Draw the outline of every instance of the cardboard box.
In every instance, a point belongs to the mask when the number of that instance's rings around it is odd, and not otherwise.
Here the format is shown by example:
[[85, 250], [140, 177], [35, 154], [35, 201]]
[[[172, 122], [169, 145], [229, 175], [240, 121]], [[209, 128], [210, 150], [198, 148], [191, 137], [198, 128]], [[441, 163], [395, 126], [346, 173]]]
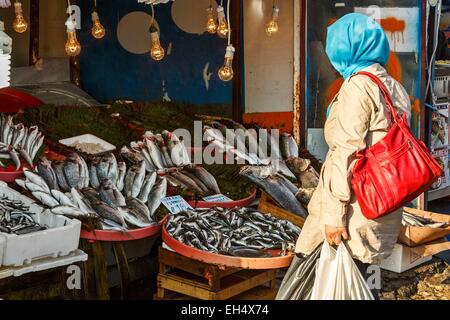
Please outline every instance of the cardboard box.
[[383, 261], [380, 266], [383, 269], [397, 273], [401, 273], [411, 269], [422, 264], [431, 260], [433, 255], [446, 250], [450, 250], [450, 242], [444, 240], [440, 240], [428, 244], [415, 247], [410, 247], [400, 244], [396, 244], [392, 253], [391, 256]]
[[404, 207], [404, 212], [429, 219], [438, 222], [444, 222], [449, 224], [446, 228], [432, 228], [426, 227], [404, 226], [402, 224], [399, 236], [399, 242], [406, 245], [406, 246], [413, 247], [431, 242], [445, 237], [450, 234], [450, 215], [442, 214], [435, 213], [411, 208]]

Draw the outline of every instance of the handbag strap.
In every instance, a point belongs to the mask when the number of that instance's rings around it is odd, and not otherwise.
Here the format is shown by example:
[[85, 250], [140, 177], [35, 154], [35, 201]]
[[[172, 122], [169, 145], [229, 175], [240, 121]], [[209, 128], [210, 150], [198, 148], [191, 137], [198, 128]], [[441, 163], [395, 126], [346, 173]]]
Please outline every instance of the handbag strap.
[[385, 100], [388, 107], [391, 112], [393, 121], [397, 123], [397, 121], [401, 119], [401, 118], [398, 113], [395, 109], [393, 105], [391, 96], [389, 92], [386, 87], [378, 77], [373, 74], [369, 72], [363, 71], [361, 71], [356, 74], [368, 76], [373, 82], [377, 84]]

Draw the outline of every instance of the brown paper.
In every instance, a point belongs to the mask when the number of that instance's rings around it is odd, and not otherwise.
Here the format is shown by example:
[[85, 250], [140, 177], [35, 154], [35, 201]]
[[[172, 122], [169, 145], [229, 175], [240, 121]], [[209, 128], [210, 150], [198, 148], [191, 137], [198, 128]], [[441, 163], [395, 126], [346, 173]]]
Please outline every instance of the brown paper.
[[423, 245], [411, 248], [410, 250], [416, 255], [423, 257], [431, 256], [447, 250], [450, 250], [450, 241], [446, 241], [445, 239], [441, 239], [441, 240], [436, 241]]
[[430, 219], [437, 222], [445, 222], [449, 224], [446, 228], [414, 227], [416, 226], [401, 226], [399, 237], [399, 242], [408, 246], [413, 247], [432, 242], [438, 239], [443, 238], [450, 234], [450, 219], [450, 215], [440, 214], [416, 209], [404, 207], [404, 212]]

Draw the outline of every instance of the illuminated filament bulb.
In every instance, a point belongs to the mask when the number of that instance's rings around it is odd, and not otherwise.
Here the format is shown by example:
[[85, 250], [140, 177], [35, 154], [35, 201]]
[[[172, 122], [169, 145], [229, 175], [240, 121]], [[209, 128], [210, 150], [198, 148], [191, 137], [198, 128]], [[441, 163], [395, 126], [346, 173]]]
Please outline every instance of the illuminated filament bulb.
[[67, 30], [67, 40], [65, 46], [65, 50], [68, 56], [76, 56], [80, 54], [81, 50], [81, 45], [77, 39], [76, 30], [76, 26], [74, 22], [70, 21], [71, 22], [66, 22]]
[[272, 36], [274, 33], [278, 32], [278, 26], [279, 8], [276, 6], [273, 7], [272, 17], [270, 21], [268, 23], [266, 27], [266, 32], [268, 36]]
[[222, 81], [227, 82], [233, 79], [234, 71], [233, 73], [232, 65], [234, 56], [235, 48], [231, 45], [229, 45], [226, 50], [225, 59], [223, 66], [219, 69], [218, 73], [219, 77]]
[[227, 22], [226, 19], [223, 7], [219, 5], [217, 8], [218, 19], [218, 23], [217, 34], [222, 38], [226, 38], [228, 37], [229, 27]]
[[24, 33], [27, 29], [28, 28], [28, 24], [23, 16], [22, 7], [22, 3], [20, 2], [16, 2], [14, 3], [15, 13], [15, 18], [13, 22], [13, 28], [16, 32], [20, 33]]
[[215, 19], [214, 20], [213, 9], [211, 5], [208, 9], [207, 7], [207, 21], [206, 28], [207, 32], [211, 34], [215, 34], [217, 30], [217, 25]]
[[92, 28], [91, 33], [94, 38], [98, 39], [102, 39], [105, 35], [106, 32], [105, 29], [101, 23], [99, 19], [98, 13], [95, 11], [93, 11], [91, 16], [92, 16], [93, 27]]
[[150, 53], [153, 60], [158, 61], [162, 60], [165, 56], [165, 52], [162, 46], [161, 46], [158, 32], [155, 27], [151, 32], [150, 37], [151, 35], [151, 48]]

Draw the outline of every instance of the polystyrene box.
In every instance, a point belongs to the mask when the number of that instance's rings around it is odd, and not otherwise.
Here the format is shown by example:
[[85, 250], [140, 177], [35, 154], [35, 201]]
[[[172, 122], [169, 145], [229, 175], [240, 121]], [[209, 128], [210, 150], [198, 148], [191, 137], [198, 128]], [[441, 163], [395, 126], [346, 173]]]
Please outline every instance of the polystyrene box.
[[433, 256], [421, 256], [415, 253], [411, 248], [401, 244], [397, 243], [395, 246], [391, 255], [381, 263], [381, 268], [392, 272], [401, 273], [431, 260]]
[[81, 226], [81, 221], [52, 214], [49, 210], [45, 210], [31, 199], [8, 187], [6, 183], [0, 181], [0, 196], [6, 195], [9, 199], [16, 200], [20, 200], [24, 203], [30, 206], [30, 211], [34, 213], [33, 219], [40, 224], [48, 227], [48, 229], [28, 234], [20, 235], [0, 233], [0, 266], [21, 266], [25, 264], [29, 264], [34, 260], [47, 257], [56, 257], [65, 256], [78, 249]]

